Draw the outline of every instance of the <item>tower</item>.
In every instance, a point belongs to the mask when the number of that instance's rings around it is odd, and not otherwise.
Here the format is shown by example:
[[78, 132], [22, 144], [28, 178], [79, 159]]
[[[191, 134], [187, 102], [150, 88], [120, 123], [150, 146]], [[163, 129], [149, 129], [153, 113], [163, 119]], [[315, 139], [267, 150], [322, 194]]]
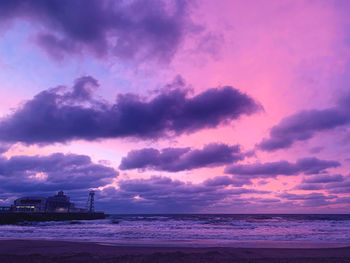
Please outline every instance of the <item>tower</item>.
[[94, 197], [95, 193], [94, 191], [90, 191], [89, 194], [87, 207], [89, 212], [91, 213], [94, 212]]

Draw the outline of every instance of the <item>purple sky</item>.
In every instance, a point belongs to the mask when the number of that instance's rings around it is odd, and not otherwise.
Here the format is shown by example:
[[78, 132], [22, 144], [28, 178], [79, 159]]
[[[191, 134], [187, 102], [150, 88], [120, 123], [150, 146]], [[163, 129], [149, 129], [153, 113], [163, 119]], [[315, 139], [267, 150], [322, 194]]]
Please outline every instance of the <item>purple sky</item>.
[[10, 204], [14, 199], [23, 195], [50, 195], [59, 190], [64, 190], [80, 205], [85, 205], [89, 189], [97, 192], [97, 208], [108, 212], [133, 213], [350, 213], [350, 18], [350, 3], [346, 0], [258, 0], [240, 1], [132, 0], [128, 1], [96, 0], [8, 0], [0, 1], [0, 77], [2, 93], [0, 100], [0, 205]]

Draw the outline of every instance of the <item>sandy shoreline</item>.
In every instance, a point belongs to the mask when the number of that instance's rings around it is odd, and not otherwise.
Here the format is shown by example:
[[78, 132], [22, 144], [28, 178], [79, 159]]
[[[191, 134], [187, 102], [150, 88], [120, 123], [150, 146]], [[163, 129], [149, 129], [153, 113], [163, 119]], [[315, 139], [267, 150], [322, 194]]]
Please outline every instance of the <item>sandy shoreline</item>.
[[305, 263], [315, 262], [320, 263], [350, 263], [350, 247], [332, 248], [307, 248], [303, 249], [297, 248], [240, 248], [218, 247], [172, 247], [112, 246], [83, 242], [54, 241], [40, 240], [0, 240], [0, 262], [4, 263], [11, 262], [108, 262], [141, 262], [145, 263], [170, 262], [187, 262], [191, 263], [204, 262], [218, 262], [222, 263], [229, 262], [237, 263], [241, 262], [248, 263], [272, 263], [276, 262]]

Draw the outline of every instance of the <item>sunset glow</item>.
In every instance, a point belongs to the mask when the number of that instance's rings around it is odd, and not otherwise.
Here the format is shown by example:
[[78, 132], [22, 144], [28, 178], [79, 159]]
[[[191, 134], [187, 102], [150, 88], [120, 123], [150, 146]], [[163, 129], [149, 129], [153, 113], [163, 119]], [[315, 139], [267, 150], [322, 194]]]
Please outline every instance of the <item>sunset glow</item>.
[[59, 9], [45, 1], [0, 1], [0, 33], [0, 78], [2, 95], [0, 99], [0, 206], [10, 204], [20, 196], [41, 195], [48, 196], [59, 190], [67, 192], [79, 204], [85, 204], [88, 190], [96, 190], [96, 208], [113, 213], [350, 213], [350, 30], [350, 0], [309, 0], [189, 1], [142, 1], [90, 1], [81, 9], [78, 0], [71, 4], [63, 0]]

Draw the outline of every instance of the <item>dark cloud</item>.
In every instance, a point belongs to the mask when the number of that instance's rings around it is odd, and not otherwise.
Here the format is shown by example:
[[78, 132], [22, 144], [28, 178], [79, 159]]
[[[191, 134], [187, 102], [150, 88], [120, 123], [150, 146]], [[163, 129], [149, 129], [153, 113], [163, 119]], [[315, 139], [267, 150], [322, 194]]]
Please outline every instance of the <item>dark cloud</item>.
[[264, 205], [268, 205], [270, 203], [280, 203], [281, 201], [280, 199], [274, 198], [256, 198], [252, 197], [247, 200], [253, 201], [257, 203], [262, 203]]
[[303, 207], [316, 209], [321, 207], [325, 207], [329, 211], [331, 205], [340, 205], [338, 204], [349, 206], [349, 197], [338, 197], [337, 195], [331, 194], [325, 195], [327, 194], [318, 193], [312, 192], [314, 193], [302, 194], [298, 194], [286, 193], [286, 192], [277, 196], [281, 198], [293, 202], [293, 207]]
[[244, 185], [248, 185], [252, 184], [249, 178], [236, 176], [235, 177], [223, 176], [217, 176], [213, 178], [210, 178], [204, 181], [203, 184], [207, 186], [215, 186], [213, 187], [222, 186], [231, 186], [240, 187]]
[[232, 163], [243, 159], [244, 155], [240, 150], [238, 145], [231, 146], [219, 143], [212, 143], [204, 146], [202, 149], [180, 148], [165, 148], [160, 151], [153, 148], [148, 148], [130, 151], [122, 160], [119, 169], [124, 170], [140, 168], [147, 168], [155, 170], [174, 172], [199, 168], [206, 167], [220, 166], [220, 165]]
[[319, 147], [314, 147], [309, 150], [309, 151], [311, 154], [315, 154], [320, 153], [323, 149], [324, 151], [324, 147], [317, 146]]
[[4, 157], [0, 157], [0, 190], [3, 192], [26, 192], [37, 193], [51, 191], [56, 191], [61, 189], [66, 190], [75, 190], [93, 188], [106, 185], [119, 174], [112, 168], [98, 164], [93, 163], [89, 157], [85, 155], [67, 154], [56, 153], [46, 156], [14, 156], [8, 159]]
[[336, 182], [340, 182], [344, 181], [344, 176], [340, 174], [331, 175], [327, 174], [320, 174], [322, 175], [317, 175], [311, 176], [307, 178], [304, 178], [303, 181], [305, 183], [323, 183]]
[[319, 193], [300, 194], [284, 193], [279, 195], [278, 196], [278, 197], [286, 199], [290, 201], [299, 201], [301, 206], [310, 207], [316, 207], [325, 206], [329, 205], [333, 203], [332, 199], [337, 199], [337, 195], [326, 195]]
[[224, 185], [210, 186], [202, 183], [196, 184], [179, 181], [166, 177], [152, 177], [148, 179], [140, 179], [122, 180], [118, 182], [119, 189], [110, 187], [98, 192], [98, 197], [102, 205], [111, 208], [111, 201], [114, 205], [114, 211], [129, 212], [135, 213], [135, 211], [140, 212], [165, 213], [168, 212], [172, 213], [179, 212], [193, 212], [208, 211], [208, 208], [218, 206], [224, 200], [231, 199], [231, 205], [248, 203], [240, 198], [241, 195], [254, 193], [265, 194], [268, 192], [242, 188], [228, 188]]
[[305, 110], [284, 118], [282, 121], [271, 129], [269, 138], [264, 138], [258, 147], [263, 150], [268, 151], [274, 151], [279, 149], [288, 148], [293, 145], [297, 141], [304, 141], [310, 139], [318, 132], [329, 130], [350, 123], [349, 107], [343, 103], [340, 103], [337, 107], [321, 110]]
[[303, 179], [302, 183], [295, 187], [295, 189], [302, 190], [325, 190], [329, 193], [349, 193], [350, 191], [350, 178], [348, 175], [347, 177], [339, 174], [331, 175], [326, 174], [322, 174], [320, 175], [316, 175], [306, 178]]
[[[270, 192], [262, 191], [240, 187], [234, 187], [237, 185], [232, 184], [234, 178], [227, 176], [218, 176], [206, 180], [201, 183], [196, 183], [184, 182], [165, 177], [153, 177], [146, 179], [132, 179], [122, 180], [118, 182], [118, 188], [110, 187], [97, 192], [97, 199], [100, 206], [104, 209], [118, 213], [201, 213], [211, 211], [229, 211], [239, 213], [243, 211], [248, 213], [250, 211], [282, 211], [287, 212], [293, 209], [299, 211], [307, 211], [311, 207], [316, 209], [336, 204], [346, 204], [347, 199], [338, 198], [338, 196], [333, 194], [312, 193], [302, 194], [296, 194], [285, 192], [274, 197], [268, 197], [263, 194], [271, 194]], [[254, 195], [259, 193], [259, 198]]]
[[302, 158], [298, 159], [296, 163], [292, 163], [285, 161], [272, 162], [264, 163], [260, 163], [241, 165], [236, 165], [228, 166], [225, 171], [226, 173], [238, 175], [247, 175], [251, 177], [275, 177], [278, 175], [296, 175], [301, 173], [308, 174], [317, 174], [322, 172], [326, 169], [340, 166], [340, 163], [336, 161], [321, 160], [316, 158]]
[[172, 57], [188, 33], [198, 31], [199, 27], [192, 24], [189, 13], [189, 5], [186, 0], [167, 1], [157, 0], [116, 1], [112, 0], [47, 0], [2, 0], [0, 4], [0, 22], [6, 22], [18, 19], [26, 20], [39, 26], [37, 38], [37, 43], [49, 53], [53, 58], [58, 59], [87, 50], [98, 56], [113, 55], [121, 59], [154, 59], [160, 61], [169, 61]]
[[93, 140], [104, 138], [131, 137], [146, 139], [156, 139], [163, 136], [194, 132], [206, 128], [214, 128], [221, 124], [237, 119], [242, 115], [249, 115], [257, 111], [261, 108], [253, 99], [230, 86], [209, 89], [192, 97], [188, 97], [188, 90], [180, 87], [168, 87], [160, 91], [153, 97], [147, 100], [133, 94], [119, 95], [116, 102], [112, 105], [104, 101], [92, 99], [92, 92], [98, 85], [97, 81], [90, 76], [77, 79], [71, 91], [67, 91], [65, 87], [59, 87], [42, 91], [14, 112], [0, 121], [0, 140], [4, 142], [21, 142], [27, 144], [48, 144], [58, 142], [65, 142], [77, 139]]
[[0, 154], [2, 154], [6, 152], [11, 148], [11, 144], [4, 143], [0, 143]]
[[350, 175], [346, 176], [344, 176], [344, 180], [343, 181], [335, 182], [330, 182], [326, 184], [325, 183], [323, 189], [327, 190], [327, 192], [336, 194], [339, 193], [343, 193], [347, 194], [350, 193]]
[[323, 184], [306, 183], [302, 183], [298, 185], [293, 189], [300, 190], [322, 190], [324, 188]]

